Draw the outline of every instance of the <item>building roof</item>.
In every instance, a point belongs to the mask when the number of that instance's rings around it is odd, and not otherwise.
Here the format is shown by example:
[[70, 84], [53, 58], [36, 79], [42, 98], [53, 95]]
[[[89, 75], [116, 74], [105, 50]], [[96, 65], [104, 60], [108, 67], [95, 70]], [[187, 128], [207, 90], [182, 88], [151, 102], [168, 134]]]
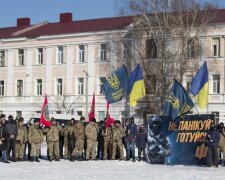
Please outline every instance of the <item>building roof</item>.
[[[46, 23], [46, 22], [33, 25], [29, 25], [24, 26], [23, 22], [15, 27], [0, 28], [0, 39], [5, 39], [22, 37], [33, 38], [41, 36], [55, 35], [70, 34], [78, 33], [93, 32], [105, 31], [116, 30], [120, 30], [125, 28], [134, 21], [134, 17], [132, 16], [125, 16], [123, 17], [116, 17], [96, 19], [84, 20], [65, 22]], [[214, 16], [210, 22], [211, 23], [224, 23], [225, 21], [225, 9], [218, 9], [212, 11], [213, 16]], [[25, 20], [29, 19], [30, 18], [25, 18]], [[66, 13], [66, 17], [69, 13]], [[72, 19], [72, 14], [71, 17]]]
[[134, 21], [132, 16], [126, 16], [122, 17], [118, 17], [106, 18], [98, 19], [84, 20], [61, 23], [60, 22], [52, 23], [48, 23], [33, 29], [20, 33], [17, 35], [14, 33], [22, 30], [26, 28], [32, 27], [32, 25], [30, 26], [20, 26], [14, 27], [0, 28], [0, 39], [14, 38], [19, 37], [26, 37], [30, 38], [35, 37], [47, 35], [52, 35], [69, 34], [74, 33], [95, 32], [101, 31], [118, 30], [123, 29]]

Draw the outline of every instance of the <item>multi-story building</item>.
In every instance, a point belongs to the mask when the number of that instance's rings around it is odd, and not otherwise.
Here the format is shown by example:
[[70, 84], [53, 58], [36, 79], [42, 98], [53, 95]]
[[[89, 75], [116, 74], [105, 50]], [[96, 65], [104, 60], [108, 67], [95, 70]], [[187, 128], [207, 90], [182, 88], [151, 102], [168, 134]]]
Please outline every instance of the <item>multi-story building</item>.
[[[90, 110], [92, 97], [94, 91], [96, 96], [96, 119], [101, 120], [105, 117], [106, 111], [106, 102], [101, 90], [104, 81], [111, 71], [117, 66], [121, 56], [118, 53], [118, 48], [122, 56], [126, 56], [126, 45], [122, 39], [127, 37], [129, 26], [133, 21], [133, 17], [118, 17], [77, 21], [73, 21], [71, 13], [60, 14], [60, 21], [55, 23], [43, 22], [33, 25], [30, 24], [30, 18], [23, 18], [17, 19], [17, 27], [0, 28], [0, 113], [11, 114], [15, 116], [23, 116], [27, 119], [35, 114], [40, 113], [44, 98], [45, 92], [49, 98], [49, 107], [50, 113], [63, 113], [76, 114], [86, 116], [86, 112]], [[199, 113], [213, 113], [221, 120], [225, 120], [225, 38], [225, 10], [219, 10], [212, 22], [207, 27], [207, 33], [200, 35], [199, 42], [201, 49], [201, 56], [195, 57], [195, 48], [190, 48], [190, 62], [194, 62], [201, 65], [204, 60], [207, 60], [209, 68], [209, 104], [207, 108], [202, 110], [197, 108]], [[121, 120], [131, 115], [135, 115], [136, 118], [142, 120], [146, 114], [153, 114], [154, 112], [148, 109], [147, 105], [143, 108], [144, 101], [138, 104], [139, 108], [134, 109], [130, 108], [125, 99], [117, 103], [111, 105], [110, 110], [111, 117]], [[183, 85], [188, 88], [196, 72], [189, 72], [185, 74]], [[196, 108], [192, 112], [197, 113]], [[132, 61], [129, 66], [133, 67]], [[151, 94], [151, 90], [146, 92]], [[113, 50], [118, 47], [117, 51]], [[119, 49], [118, 42], [120, 43]]]
[[[105, 117], [106, 111], [106, 102], [101, 90], [104, 80], [108, 76], [111, 65], [110, 61], [115, 59], [108, 49], [114, 45], [112, 44], [126, 34], [126, 26], [132, 22], [132, 17], [122, 17], [76, 21], [72, 21], [72, 13], [60, 14], [60, 21], [56, 23], [43, 22], [35, 25], [30, 25], [30, 18], [23, 18], [17, 19], [17, 27], [0, 28], [0, 113], [11, 114], [15, 116], [24, 116], [26, 119], [37, 113], [40, 113], [45, 93], [49, 96], [49, 109], [50, 113], [65, 113], [76, 114], [86, 116], [86, 110], [90, 111], [92, 96], [95, 91], [96, 98], [96, 119], [101, 120]], [[128, 106], [125, 100], [110, 107], [110, 113], [116, 119], [120, 119], [127, 116], [127, 112]], [[86, 108], [86, 103], [90, 106]], [[86, 102], [86, 94], [88, 98]]]

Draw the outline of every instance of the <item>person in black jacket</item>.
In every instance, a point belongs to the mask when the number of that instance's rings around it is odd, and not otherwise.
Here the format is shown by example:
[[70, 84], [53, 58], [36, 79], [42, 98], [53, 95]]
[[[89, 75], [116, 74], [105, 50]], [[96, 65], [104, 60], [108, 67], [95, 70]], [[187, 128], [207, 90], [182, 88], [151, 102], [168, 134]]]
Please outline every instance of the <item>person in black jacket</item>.
[[218, 166], [218, 144], [220, 140], [220, 133], [216, 126], [212, 124], [209, 132], [207, 135], [206, 139], [206, 143], [208, 147], [207, 158], [207, 167], [211, 167], [214, 164], [217, 168]]
[[15, 162], [16, 162], [15, 153], [16, 138], [18, 133], [17, 125], [15, 120], [14, 120], [12, 115], [9, 115], [8, 120], [5, 125], [3, 129], [2, 137], [6, 140], [6, 147], [8, 159], [9, 159], [11, 151], [12, 151], [12, 161]]
[[145, 129], [143, 125], [142, 123], [138, 129], [138, 133], [136, 139], [136, 145], [138, 149], [138, 161], [141, 161], [142, 160], [141, 155], [143, 151], [143, 159], [145, 162], [146, 158], [146, 152], [145, 152], [147, 140], [147, 134]]

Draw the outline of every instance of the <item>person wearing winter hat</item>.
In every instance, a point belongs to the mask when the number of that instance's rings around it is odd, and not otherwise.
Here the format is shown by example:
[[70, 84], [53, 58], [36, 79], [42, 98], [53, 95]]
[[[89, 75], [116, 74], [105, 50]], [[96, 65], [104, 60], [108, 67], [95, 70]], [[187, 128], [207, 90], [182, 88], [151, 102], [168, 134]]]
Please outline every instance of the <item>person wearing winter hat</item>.
[[9, 115], [8, 117], [8, 121], [6, 122], [4, 126], [2, 135], [5, 140], [6, 140], [7, 153], [8, 159], [10, 156], [11, 153], [12, 155], [12, 161], [15, 162], [16, 160], [15, 155], [15, 151], [16, 139], [18, 131], [16, 121], [14, 120], [12, 115]]
[[47, 135], [47, 139], [49, 154], [49, 160], [50, 162], [53, 160], [53, 156], [54, 154], [55, 161], [60, 161], [59, 146], [59, 134], [63, 132], [63, 130], [61, 126], [57, 124], [56, 120], [52, 117], [51, 120], [51, 127], [47, 128], [44, 129], [44, 133], [48, 134]]
[[95, 118], [92, 118], [92, 119], [87, 125], [85, 128], [85, 133], [87, 140], [87, 145], [86, 156], [86, 160], [89, 160], [90, 154], [92, 155], [92, 160], [96, 160], [96, 156], [95, 151], [97, 144], [97, 134], [99, 133], [99, 129]]
[[127, 126], [125, 131], [126, 135], [126, 141], [127, 145], [126, 143], [127, 147], [126, 148], [127, 152], [127, 156], [126, 160], [130, 160], [130, 152], [132, 152], [133, 163], [134, 161], [135, 163], [135, 146], [137, 131], [137, 126], [134, 122], [134, 118], [132, 117], [129, 118], [130, 122]]
[[35, 118], [34, 123], [30, 128], [29, 126], [28, 140], [31, 145], [31, 149], [30, 160], [32, 162], [34, 161], [39, 162], [38, 158], [40, 155], [41, 144], [43, 141], [43, 133], [42, 129], [39, 128], [40, 123], [39, 120], [40, 119], [36, 119]]
[[115, 160], [116, 152], [117, 147], [118, 147], [120, 154], [120, 160], [124, 160], [124, 151], [122, 142], [122, 138], [125, 136], [125, 132], [121, 125], [120, 121], [116, 119], [115, 124], [112, 129], [112, 135], [113, 135], [112, 139], [113, 143], [112, 148], [113, 146], [112, 155], [112, 160]]
[[143, 151], [143, 160], [146, 160], [146, 155], [145, 151], [147, 140], [147, 134], [143, 124], [141, 124], [138, 129], [138, 133], [136, 139], [136, 146], [138, 149], [138, 161], [141, 161], [142, 160], [141, 155]]
[[20, 117], [18, 120], [18, 124], [17, 126], [18, 130], [18, 134], [16, 138], [16, 149], [15, 147], [16, 154], [15, 152], [16, 157], [16, 161], [19, 160], [19, 161], [23, 161], [24, 157], [24, 150], [25, 144], [27, 141], [27, 130], [25, 126], [24, 125], [24, 121], [23, 117]]

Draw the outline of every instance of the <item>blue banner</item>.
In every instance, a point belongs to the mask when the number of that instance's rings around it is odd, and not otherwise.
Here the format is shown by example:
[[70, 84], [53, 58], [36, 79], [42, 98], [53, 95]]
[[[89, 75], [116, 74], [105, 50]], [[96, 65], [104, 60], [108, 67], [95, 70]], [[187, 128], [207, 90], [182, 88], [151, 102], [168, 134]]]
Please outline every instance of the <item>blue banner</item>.
[[[214, 121], [214, 115], [187, 115], [177, 124], [170, 120], [168, 116], [158, 116], [150, 117], [148, 124], [148, 132], [147, 155], [149, 163], [168, 164], [180, 164], [189, 165], [194, 164], [201, 165], [206, 164], [207, 147], [204, 141], [208, 131], [210, 130], [210, 126]], [[159, 130], [160, 128], [160, 132], [157, 131], [157, 125]]]
[[128, 77], [127, 70], [125, 65], [122, 65], [122, 66], [111, 74], [104, 83], [103, 88], [103, 92], [105, 95], [106, 100], [110, 103], [114, 103], [119, 101], [122, 100], [123, 97], [127, 97], [128, 95]]

